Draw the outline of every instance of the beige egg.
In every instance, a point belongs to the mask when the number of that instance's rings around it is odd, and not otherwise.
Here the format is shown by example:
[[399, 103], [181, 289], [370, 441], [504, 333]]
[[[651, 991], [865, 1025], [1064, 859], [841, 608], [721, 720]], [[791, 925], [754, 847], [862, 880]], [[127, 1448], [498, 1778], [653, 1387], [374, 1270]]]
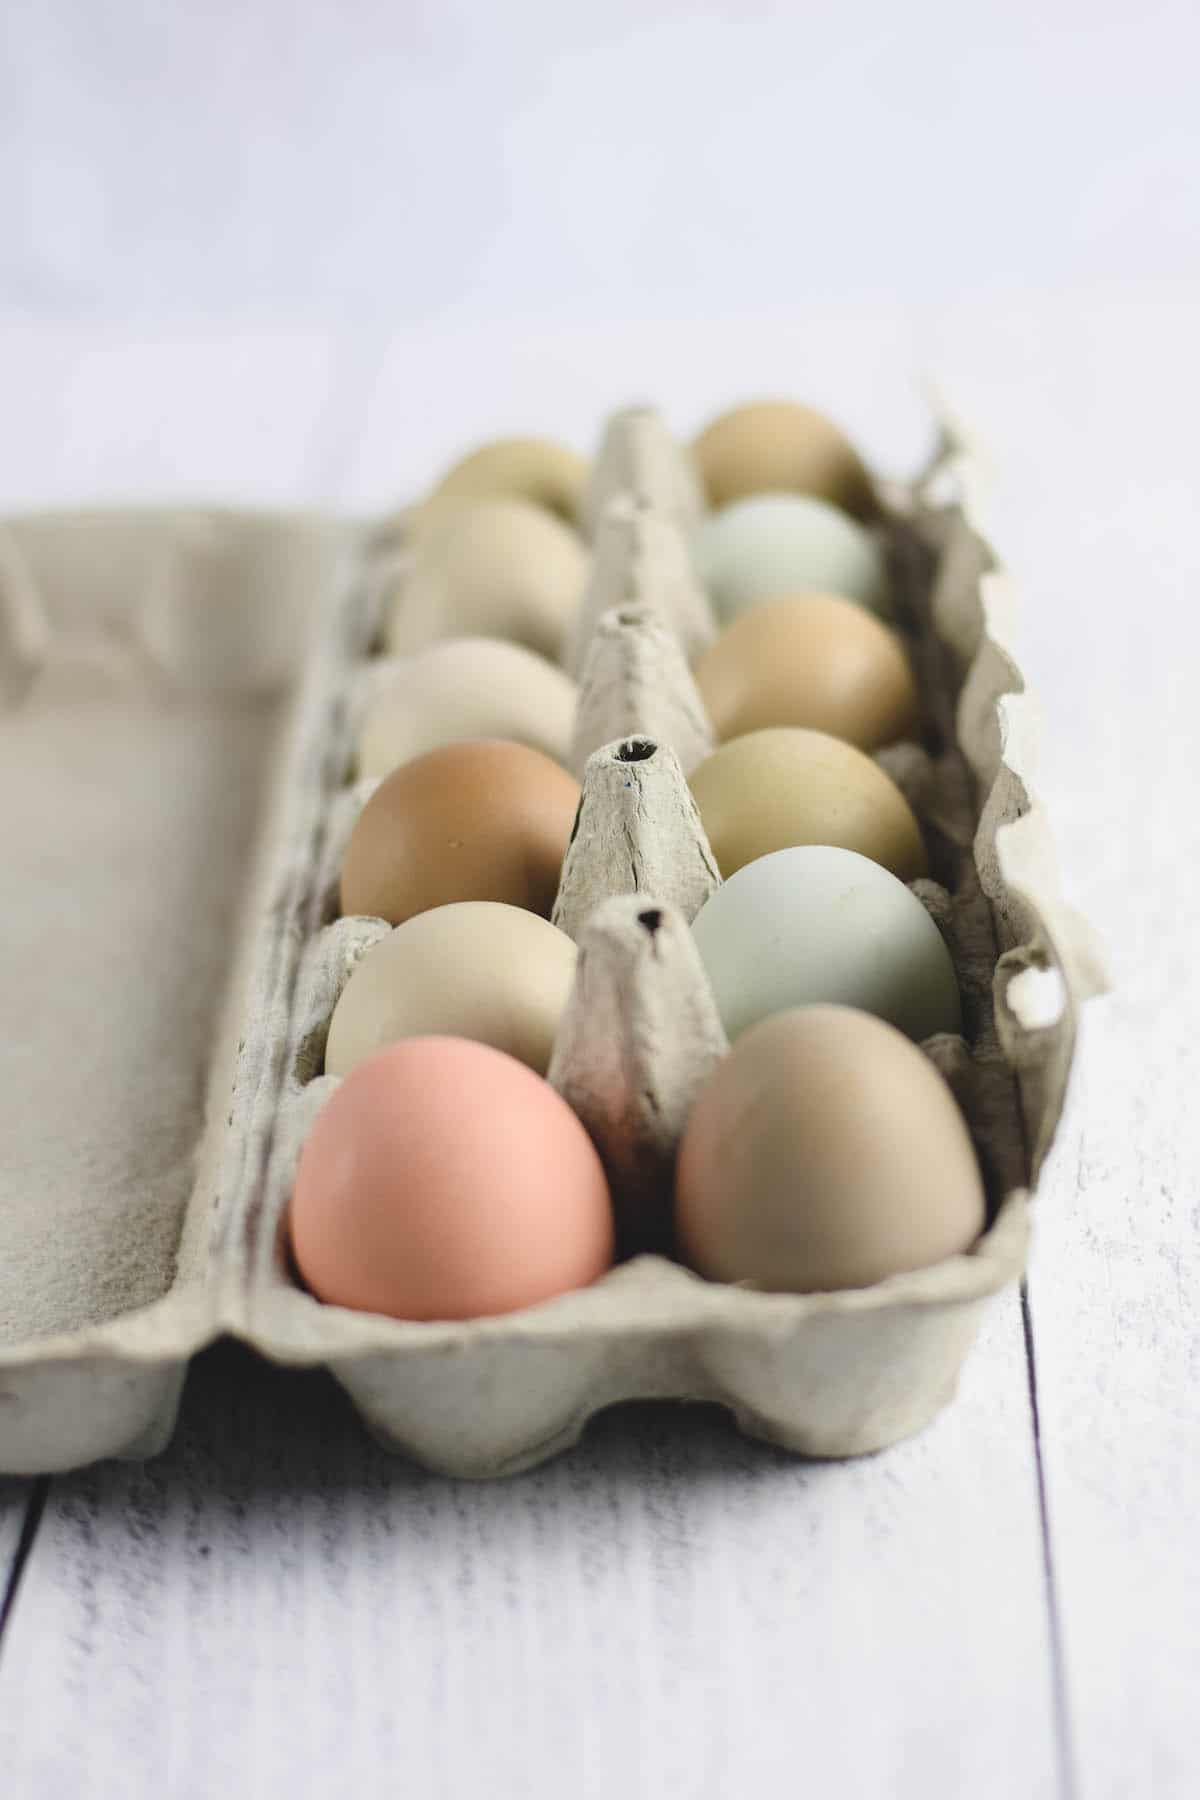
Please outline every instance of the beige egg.
[[789, 726], [817, 729], [868, 750], [916, 733], [919, 716], [918, 693], [904, 647], [898, 635], [853, 601], [832, 595], [804, 594], [760, 603], [735, 620], [695, 665], [694, 677], [717, 734], [722, 741], [766, 728]]
[[525, 500], [573, 525], [580, 521], [583, 496], [589, 472], [589, 461], [568, 446], [545, 438], [513, 436], [486, 443], [455, 462], [432, 488], [428, 500], [436, 511], [447, 501], [511, 498]]
[[722, 745], [690, 774], [690, 785], [723, 878], [759, 857], [795, 845], [833, 845], [867, 856], [907, 882], [927, 873], [926, 853], [917, 820], [900, 790], [878, 765], [856, 747], [822, 732], [797, 728], [779, 728], [753, 732]]
[[495, 500], [456, 509], [416, 538], [408, 571], [397, 581], [387, 607], [385, 646], [393, 653], [409, 653], [443, 637], [483, 636], [511, 640], [558, 662], [588, 575], [589, 557], [578, 535], [547, 512], [523, 500]]
[[362, 957], [339, 998], [330, 1023], [325, 1060], [325, 1073], [343, 1075], [383, 1046], [409, 1037], [450, 1036], [474, 1040], [502, 1050], [541, 1074], [546, 1072], [556, 1031], [573, 983], [577, 952], [573, 941], [543, 918], [515, 906], [488, 902], [465, 902], [438, 907], [408, 919]]
[[556, 665], [523, 646], [498, 639], [458, 638], [441, 641], [398, 661], [364, 713], [359, 732], [357, 763], [360, 776], [383, 776], [410, 759], [443, 745], [473, 738], [503, 739], [521, 743], [564, 763], [570, 750], [578, 695], [576, 684]]
[[851, 443], [834, 423], [813, 408], [788, 401], [765, 401], [739, 406], [717, 417], [698, 435], [692, 449], [713, 508], [740, 498], [767, 493], [802, 493], [829, 501], [858, 518], [869, 517], [877, 508], [869, 472]]
[[688, 1117], [679, 1152], [676, 1182], [676, 1229], [682, 1256], [708, 1278], [778, 1291], [806, 1293], [860, 1288], [969, 1250], [985, 1223], [985, 1196], [969, 1132], [946, 1083], [922, 1052], [889, 1024], [847, 1007], [811, 1006], [777, 1014], [748, 1030], [711, 1074]]

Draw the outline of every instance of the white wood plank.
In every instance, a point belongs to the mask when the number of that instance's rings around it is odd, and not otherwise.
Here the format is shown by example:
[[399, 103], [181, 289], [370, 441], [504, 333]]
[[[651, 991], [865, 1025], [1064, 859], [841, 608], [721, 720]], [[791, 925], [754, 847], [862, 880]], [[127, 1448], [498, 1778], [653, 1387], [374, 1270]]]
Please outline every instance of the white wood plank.
[[[1123, 299], [1057, 327], [1030, 311], [997, 347], [987, 423], [1000, 439], [1005, 514], [1020, 525], [1026, 666], [1046, 698], [1043, 792], [1053, 817], [1070, 891], [1107, 938], [1116, 988], [1088, 1017], [1071, 1108], [1043, 1190], [1031, 1290], [1052, 1540], [1080, 1794], [1088, 1800], [1190, 1800], [1200, 1789], [1200, 1738], [1195, 1719], [1200, 1670], [1200, 1115], [1198, 1092], [1200, 808], [1197, 804], [1200, 541], [1196, 528], [1194, 421], [1200, 404], [1200, 375], [1192, 351], [1195, 293], [1135, 304]], [[1028, 432], [1029, 458], [1014, 453], [1021, 416]], [[1014, 398], [1001, 402], [1005, 374]]]
[[208, 1354], [194, 1372], [176, 1445], [145, 1469], [108, 1466], [55, 1481], [0, 1675], [0, 1765], [13, 1770], [14, 1792], [168, 1792], [182, 1800], [224, 1792], [319, 1796], [329, 1791], [536, 1799], [569, 1790], [581, 1798], [750, 1793], [791, 1798], [799, 1784], [836, 1794], [1035, 1796], [1057, 1795], [1041, 1561], [1018, 1306], [1013, 1295], [997, 1305], [957, 1405], [920, 1439], [880, 1457], [843, 1465], [806, 1465], [744, 1441], [707, 1409], [624, 1409], [601, 1418], [575, 1454], [508, 1484], [453, 1484], [387, 1458], [368, 1441], [330, 1381], [266, 1369], [231, 1348]]

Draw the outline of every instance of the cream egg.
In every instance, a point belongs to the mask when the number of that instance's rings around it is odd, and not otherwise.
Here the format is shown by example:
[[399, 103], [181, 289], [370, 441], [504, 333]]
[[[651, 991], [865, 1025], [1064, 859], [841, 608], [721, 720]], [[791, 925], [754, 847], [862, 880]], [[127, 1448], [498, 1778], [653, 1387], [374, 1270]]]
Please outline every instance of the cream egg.
[[737, 406], [711, 421], [695, 440], [692, 451], [713, 508], [741, 498], [769, 492], [795, 492], [821, 498], [858, 517], [870, 516], [876, 505], [869, 472], [848, 438], [832, 421], [811, 407], [789, 401], [763, 401]]
[[573, 941], [546, 920], [521, 908], [497, 902], [461, 902], [429, 909], [406, 920], [367, 952], [351, 974], [333, 1010], [325, 1054], [325, 1073], [344, 1075], [384, 1045], [412, 1036], [452, 1036], [490, 1044], [544, 1075], [556, 1032], [573, 984], [577, 954]]
[[526, 1066], [492, 1047], [449, 1037], [421, 1037], [388, 1046], [354, 1068], [321, 1108], [302, 1149], [289, 1211], [290, 1242], [297, 1270], [313, 1295], [327, 1303], [413, 1321], [466, 1319], [510, 1312], [592, 1283], [607, 1270], [613, 1258], [613, 1217], [601, 1160], [580, 1121], [554, 1089]]
[[901, 638], [858, 604], [836, 596], [812, 594], [761, 602], [735, 620], [706, 651], [692, 671], [718, 738], [727, 739], [765, 728], [791, 726], [817, 729], [868, 750], [916, 734], [920, 710], [916, 685]]
[[411, 758], [450, 743], [473, 738], [491, 738], [517, 741], [563, 763], [569, 755], [578, 696], [576, 684], [561, 668], [524, 646], [497, 639], [469, 637], [440, 641], [399, 660], [366, 709], [359, 729], [357, 765], [360, 776], [383, 776]]
[[916, 818], [898, 787], [882, 769], [859, 749], [826, 734], [794, 727], [755, 731], [720, 746], [693, 771], [688, 780], [721, 874], [727, 880], [746, 863], [793, 845], [826, 844], [860, 852], [907, 882], [927, 873], [926, 853]]
[[950, 953], [934, 921], [908, 887], [874, 860], [845, 849], [814, 845], [784, 849], [746, 864], [710, 896], [693, 921], [692, 930], [727, 1036], [732, 1040], [770, 1014], [803, 1004], [834, 1003], [876, 1014], [915, 1040], [962, 1029], [959, 990]]
[[861, 1288], [970, 1250], [985, 1224], [985, 1197], [976, 1155], [964, 1120], [943, 1078], [917, 1047], [883, 1020], [847, 1008], [813, 1006], [775, 1014], [744, 1033], [703, 1086], [685, 1125], [677, 1162], [675, 1206], [676, 1236], [684, 1258], [710, 1279], [775, 1291], [805, 1293]]
[[551, 759], [525, 746], [491, 740], [473, 741], [441, 747], [400, 766], [377, 787], [355, 823], [344, 855], [340, 888], [341, 912], [382, 918], [394, 925], [430, 908], [464, 900], [498, 901], [548, 916], [556, 894], [562, 861], [580, 799], [580, 785]]
[[560, 661], [565, 638], [586, 582], [590, 557], [577, 534], [546, 511], [522, 500], [491, 500], [455, 509], [417, 535], [408, 568], [397, 580], [387, 604], [385, 644], [393, 654], [417, 650], [439, 638], [474, 636], [510, 639], [554, 661]]
[[429, 517], [460, 501], [512, 498], [527, 501], [573, 525], [579, 521], [589, 472], [588, 460], [561, 442], [537, 437], [515, 436], [498, 439], [480, 446], [456, 461], [435, 484], [423, 509]]
[[841, 595], [886, 618], [892, 615], [885, 561], [880, 547], [866, 530], [829, 502], [808, 495], [764, 494], [734, 502], [707, 516], [692, 539], [696, 564], [720, 619], [727, 622], [758, 602], [806, 591]]

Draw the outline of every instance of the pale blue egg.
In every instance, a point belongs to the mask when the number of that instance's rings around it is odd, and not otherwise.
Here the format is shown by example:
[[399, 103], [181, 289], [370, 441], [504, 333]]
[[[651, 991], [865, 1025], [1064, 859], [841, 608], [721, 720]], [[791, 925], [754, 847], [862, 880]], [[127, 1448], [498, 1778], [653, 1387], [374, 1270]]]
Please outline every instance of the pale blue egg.
[[696, 565], [720, 619], [727, 623], [759, 601], [807, 592], [829, 593], [852, 599], [883, 618], [892, 617], [886, 567], [877, 539], [838, 508], [818, 498], [804, 495], [764, 494], [739, 500], [705, 517], [693, 540]]
[[708, 898], [691, 927], [726, 1033], [731, 1040], [766, 1016], [795, 1006], [820, 1003], [840, 1004], [875, 1014], [916, 1040], [962, 1029], [959, 990], [951, 957], [942, 935], [918, 898], [892, 873], [865, 856], [837, 847], [806, 845], [775, 851], [742, 866]]

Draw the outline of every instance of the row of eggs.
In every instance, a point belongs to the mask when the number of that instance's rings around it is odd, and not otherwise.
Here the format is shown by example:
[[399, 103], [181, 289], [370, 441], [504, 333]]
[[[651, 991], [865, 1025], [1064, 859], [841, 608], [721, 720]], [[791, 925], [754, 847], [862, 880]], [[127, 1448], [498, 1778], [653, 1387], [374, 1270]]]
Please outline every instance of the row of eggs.
[[[693, 669], [722, 745], [691, 774], [692, 792], [724, 881], [694, 920], [693, 933], [732, 1047], [696, 1101], [678, 1153], [676, 1223], [680, 1253], [710, 1278], [801, 1291], [863, 1285], [966, 1248], [982, 1225], [983, 1195], [969, 1135], [946, 1086], [911, 1041], [960, 1028], [957, 980], [941, 935], [905, 882], [926, 872], [921, 832], [901, 793], [864, 751], [915, 730], [920, 708], [902, 642], [890, 629], [885, 564], [869, 531], [872, 489], [858, 458], [835, 429], [801, 407], [764, 406], [727, 414], [697, 440], [695, 456], [715, 510], [697, 525], [691, 544], [724, 630]], [[341, 875], [342, 910], [385, 918], [396, 927], [355, 969], [331, 1019], [325, 1069], [347, 1077], [321, 1111], [301, 1158], [291, 1210], [292, 1251], [308, 1287], [322, 1299], [408, 1318], [467, 1317], [509, 1310], [594, 1280], [613, 1260], [612, 1212], [602, 1166], [585, 1129], [543, 1077], [575, 971], [575, 944], [548, 921], [581, 790], [561, 766], [578, 690], [560, 666], [587, 573], [587, 549], [567, 520], [587, 517], [585, 469], [560, 447], [511, 439], [457, 464], [416, 515], [411, 565], [388, 621], [387, 646], [405, 659], [362, 723], [360, 772], [385, 776], [354, 827]]]
[[[342, 912], [382, 918], [397, 928], [358, 965], [334, 1010], [327, 1051], [326, 1072], [344, 1074], [369, 1051], [436, 1014], [438, 1027], [483, 1037], [482, 1018], [497, 1005], [513, 1023], [513, 1041], [538, 1045], [522, 1058], [542, 1069], [573, 974], [574, 944], [549, 920], [580, 796], [578, 784], [537, 752], [495, 741], [471, 741], [418, 757], [383, 782], [361, 813], [347, 847], [341, 881]], [[867, 764], [880, 783], [878, 811], [870, 809], [875, 792], [820, 803], [818, 782], [831, 762], [836, 778], [845, 746], [813, 734], [764, 733], [766, 745], [744, 738], [729, 746], [757, 766], [794, 757], [814, 780], [790, 805], [786, 791], [748, 818], [737, 810], [737, 779], [710, 798], [705, 764], [691, 783], [724, 880], [695, 916], [692, 930], [730, 1039], [772, 1010], [820, 1001], [859, 1006], [884, 1018], [916, 1040], [960, 1029], [958, 988], [949, 950], [925, 907], [893, 869], [922, 873], [915, 820], [886, 776]], [[422, 997], [430, 986], [432, 1015]]]

